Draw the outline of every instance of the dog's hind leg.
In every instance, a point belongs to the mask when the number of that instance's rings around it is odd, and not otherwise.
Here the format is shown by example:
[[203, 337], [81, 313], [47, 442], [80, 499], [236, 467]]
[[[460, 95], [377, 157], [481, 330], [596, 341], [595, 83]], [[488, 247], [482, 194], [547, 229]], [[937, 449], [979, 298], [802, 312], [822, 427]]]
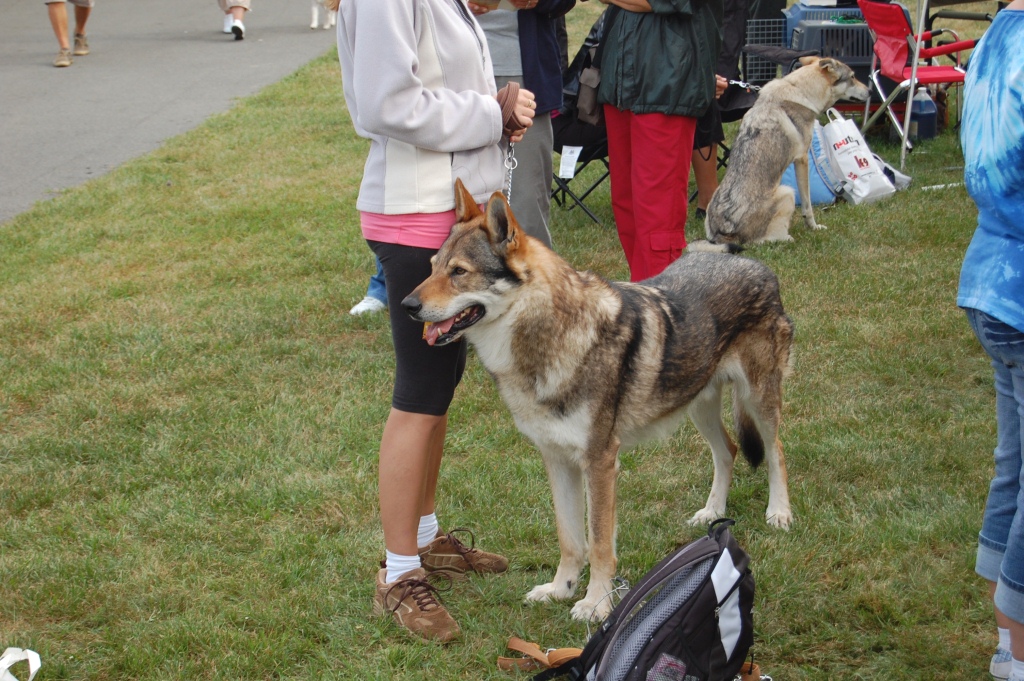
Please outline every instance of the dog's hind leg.
[[747, 385], [736, 390], [736, 413], [737, 423], [749, 430], [751, 421], [760, 439], [764, 457], [768, 463], [769, 497], [766, 518], [770, 525], [788, 530], [793, 520], [788, 491], [788, 478], [782, 444], [778, 437], [781, 420], [782, 392], [782, 381], [788, 365], [789, 347], [792, 337], [792, 327], [788, 319], [783, 318], [779, 323], [774, 344], [766, 341], [763, 348], [752, 348], [744, 366]]
[[317, 29], [319, 22], [319, 14], [317, 0], [313, 0], [311, 4], [311, 20], [310, 29]]
[[797, 184], [800, 194], [802, 214], [808, 227], [812, 229], [826, 229], [825, 225], [819, 225], [815, 220], [811, 196], [809, 174], [809, 160], [806, 153], [794, 161], [795, 172]]
[[714, 472], [711, 490], [705, 507], [699, 511], [687, 522], [691, 525], [705, 525], [723, 516], [726, 512], [728, 492], [731, 484], [737, 447], [728, 434], [722, 421], [722, 385], [717, 382], [705, 388], [691, 403], [687, 409], [688, 414], [697, 429], [709, 444], [713, 458]]
[[615, 549], [616, 537], [616, 491], [619, 443], [618, 438], [612, 437], [601, 450], [588, 452], [586, 458], [584, 476], [586, 482], [589, 518], [590, 566], [590, 579], [585, 597], [575, 604], [570, 613], [576, 620], [603, 621], [613, 608], [612, 594], [615, 588], [613, 582], [617, 565]]
[[587, 547], [585, 521], [586, 508], [583, 472], [575, 459], [568, 453], [544, 451], [544, 460], [552, 492], [560, 552], [560, 562], [552, 582], [535, 586], [526, 596], [527, 601], [567, 600], [575, 593], [581, 572], [586, 562]]
[[785, 186], [779, 186], [775, 191], [770, 212], [771, 217], [762, 237], [756, 242], [783, 241], [792, 241], [793, 237], [789, 233], [789, 228], [792, 216], [795, 210], [795, 200], [792, 188]]

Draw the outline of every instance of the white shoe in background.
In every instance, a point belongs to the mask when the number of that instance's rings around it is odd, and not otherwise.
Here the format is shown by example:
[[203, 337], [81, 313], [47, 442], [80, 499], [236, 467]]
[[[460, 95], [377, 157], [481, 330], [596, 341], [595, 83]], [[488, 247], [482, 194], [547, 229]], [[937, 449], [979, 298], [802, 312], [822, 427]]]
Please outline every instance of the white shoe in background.
[[366, 313], [376, 312], [386, 309], [386, 304], [375, 298], [366, 296], [350, 310], [350, 315], [360, 315]]

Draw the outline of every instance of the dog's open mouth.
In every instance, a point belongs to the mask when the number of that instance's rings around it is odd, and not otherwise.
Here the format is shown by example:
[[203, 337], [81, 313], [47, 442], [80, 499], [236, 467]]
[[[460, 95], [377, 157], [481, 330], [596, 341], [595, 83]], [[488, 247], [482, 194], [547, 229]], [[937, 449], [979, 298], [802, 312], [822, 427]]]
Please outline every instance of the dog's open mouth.
[[464, 330], [476, 323], [485, 316], [485, 309], [481, 306], [475, 305], [465, 309], [454, 316], [440, 322], [425, 322], [423, 336], [429, 346], [445, 345], [457, 339]]

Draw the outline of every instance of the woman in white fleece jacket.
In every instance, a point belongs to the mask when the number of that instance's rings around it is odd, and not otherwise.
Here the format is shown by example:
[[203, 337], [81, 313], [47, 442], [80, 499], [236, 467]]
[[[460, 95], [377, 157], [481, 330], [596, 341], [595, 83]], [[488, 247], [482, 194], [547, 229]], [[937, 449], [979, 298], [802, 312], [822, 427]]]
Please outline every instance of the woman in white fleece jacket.
[[428, 571], [461, 572], [501, 572], [508, 566], [505, 558], [463, 544], [453, 534], [440, 532], [434, 510], [434, 498], [447, 425], [447, 411], [465, 363], [465, 343], [430, 348], [421, 338], [422, 326], [406, 316], [399, 302], [430, 274], [430, 260], [455, 224], [454, 180], [459, 177], [480, 204], [502, 187], [505, 169], [498, 144], [503, 133], [516, 141], [530, 124], [535, 106], [531, 92], [514, 88], [496, 92], [490, 58], [483, 33], [462, 0], [340, 0], [337, 30], [345, 98], [357, 133], [371, 142], [357, 202], [363, 236], [383, 264], [396, 360], [396, 375], [391, 408], [380, 443], [379, 493], [386, 552], [385, 567], [378, 572], [374, 611], [391, 614], [403, 627], [424, 638], [448, 642], [459, 635], [459, 627], [436, 597], [436, 590], [426, 579]]

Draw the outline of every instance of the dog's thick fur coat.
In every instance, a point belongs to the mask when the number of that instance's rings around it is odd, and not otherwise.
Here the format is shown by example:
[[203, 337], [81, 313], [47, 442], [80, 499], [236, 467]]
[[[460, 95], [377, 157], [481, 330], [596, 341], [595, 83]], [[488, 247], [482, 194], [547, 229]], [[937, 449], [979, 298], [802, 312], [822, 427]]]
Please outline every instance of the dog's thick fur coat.
[[708, 207], [705, 223], [707, 241], [694, 241], [688, 250], [727, 252], [738, 250], [742, 245], [770, 241], [792, 241], [788, 230], [796, 206], [793, 189], [780, 184], [785, 169], [793, 162], [805, 222], [810, 229], [825, 229], [815, 221], [810, 192], [808, 152], [812, 139], [814, 121], [840, 99], [866, 101], [870, 90], [856, 78], [850, 66], [829, 58], [804, 57], [802, 66], [783, 78], [771, 81], [761, 89], [754, 105], [743, 117], [722, 183], [713, 195]]
[[[591, 576], [586, 595], [571, 611], [575, 618], [601, 620], [611, 611], [612, 579], [616, 572], [616, 479], [619, 453], [645, 439], [671, 435], [688, 414], [711, 447], [715, 474], [707, 503], [689, 522], [702, 525], [724, 515], [737, 448], [722, 423], [723, 390], [731, 383], [738, 439], [747, 458], [755, 465], [767, 457], [769, 485], [767, 520], [773, 526], [788, 528], [792, 520], [783, 452], [779, 439], [783, 378], [789, 366], [794, 326], [783, 310], [776, 276], [762, 263], [738, 256], [700, 253], [686, 254], [662, 274], [639, 284], [609, 282], [590, 272], [578, 272], [555, 253], [522, 231], [501, 194], [495, 192], [483, 214], [460, 182], [456, 184], [458, 222], [432, 261], [432, 274], [402, 302], [410, 316], [425, 323], [425, 339], [433, 345], [467, 338], [494, 380], [519, 429], [540, 448], [552, 487], [561, 557], [554, 580], [531, 589], [528, 601], [571, 598], [589, 556]], [[589, 527], [584, 523], [589, 502]]]

